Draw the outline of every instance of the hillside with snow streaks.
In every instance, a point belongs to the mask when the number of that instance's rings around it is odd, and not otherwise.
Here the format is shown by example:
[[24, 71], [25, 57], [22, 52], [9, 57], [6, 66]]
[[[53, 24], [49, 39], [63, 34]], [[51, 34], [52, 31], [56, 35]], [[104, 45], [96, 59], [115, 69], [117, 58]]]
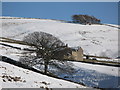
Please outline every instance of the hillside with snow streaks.
[[[79, 24], [67, 23], [55, 20], [41, 19], [24, 19], [26, 18], [20, 19], [9, 19], [9, 17], [5, 18], [7, 19], [2, 19], [2, 37], [12, 38], [13, 39], [22, 40], [24, 36], [30, 33], [37, 31], [41, 31], [49, 33], [59, 38], [64, 42], [70, 46], [71, 47], [81, 46], [83, 49], [85, 54], [100, 56], [106, 56], [111, 58], [115, 58], [118, 57], [118, 28], [108, 26], [104, 25], [83, 25]], [[116, 26], [118, 25], [113, 25]]]
[[1, 88], [14, 88], [12, 87], [17, 88], [87, 88], [87, 87], [77, 84], [67, 81], [53, 78], [48, 76], [37, 73], [26, 69], [20, 68], [16, 66], [0, 61], [0, 68], [1, 70], [0, 79], [2, 82], [2, 87], [0, 87]]

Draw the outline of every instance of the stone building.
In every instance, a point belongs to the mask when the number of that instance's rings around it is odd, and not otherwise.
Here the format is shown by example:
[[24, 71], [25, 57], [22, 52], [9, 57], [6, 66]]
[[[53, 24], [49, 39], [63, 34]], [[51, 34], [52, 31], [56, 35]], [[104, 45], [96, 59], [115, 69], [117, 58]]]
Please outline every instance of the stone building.
[[68, 53], [66, 54], [68, 55], [64, 55], [64, 59], [75, 60], [79, 61], [83, 61], [83, 50], [80, 46], [79, 48], [70, 48], [70, 52]]
[[65, 59], [72, 60], [83, 61], [83, 49], [81, 47], [77, 48], [72, 48], [65, 46], [67, 47], [61, 48], [60, 48], [54, 52], [54, 57], [53, 55], [54, 59]]

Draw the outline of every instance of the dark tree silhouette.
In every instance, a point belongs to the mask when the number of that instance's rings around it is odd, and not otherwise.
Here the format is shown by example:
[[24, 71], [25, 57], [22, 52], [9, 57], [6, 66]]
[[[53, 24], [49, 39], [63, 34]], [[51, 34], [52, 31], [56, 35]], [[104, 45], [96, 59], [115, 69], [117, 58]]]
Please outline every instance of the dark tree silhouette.
[[72, 19], [74, 23], [87, 24], [100, 24], [100, 19], [95, 18], [94, 16], [84, 15], [74, 15], [73, 14]]
[[[27, 43], [27, 44], [31, 46], [31, 49], [35, 50], [34, 51], [34, 53], [30, 51], [24, 52], [25, 54], [25, 56], [19, 60], [23, 63], [26, 64], [27, 64], [31, 66], [33, 66], [37, 64], [41, 64], [40, 63], [44, 65], [44, 73], [46, 74], [48, 69], [48, 65], [50, 64], [52, 59], [54, 59], [56, 53], [61, 51], [62, 50], [66, 49], [67, 47], [61, 40], [57, 38], [50, 34], [43, 32], [35, 32], [33, 33], [32, 33], [24, 37], [23, 41]], [[60, 57], [62, 57], [65, 55], [63, 54], [64, 55]]]

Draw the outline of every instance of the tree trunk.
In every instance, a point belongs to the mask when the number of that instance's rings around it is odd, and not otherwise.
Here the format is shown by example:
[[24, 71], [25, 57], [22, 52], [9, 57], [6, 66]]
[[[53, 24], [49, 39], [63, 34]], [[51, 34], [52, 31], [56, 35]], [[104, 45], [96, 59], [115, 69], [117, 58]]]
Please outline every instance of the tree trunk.
[[48, 64], [49, 64], [48, 60], [45, 60], [44, 63], [44, 67], [45, 65], [44, 69], [44, 73], [47, 74], [48, 68]]

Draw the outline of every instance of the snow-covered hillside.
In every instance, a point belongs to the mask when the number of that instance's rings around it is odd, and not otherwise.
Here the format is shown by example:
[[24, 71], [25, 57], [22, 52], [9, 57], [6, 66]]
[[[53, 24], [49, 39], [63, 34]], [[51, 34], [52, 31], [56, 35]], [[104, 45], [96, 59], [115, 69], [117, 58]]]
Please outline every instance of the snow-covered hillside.
[[[69, 23], [62, 22], [60, 21], [44, 19], [24, 19], [26, 18], [20, 19], [12, 19], [8, 17], [4, 17], [4, 19], [2, 19], [2, 37], [6, 37], [19, 40], [22, 40], [24, 36], [28, 34], [29, 33], [36, 31], [41, 31], [45, 32], [50, 33], [55, 36], [59, 38], [64, 42], [68, 44], [68, 45], [72, 47], [81, 46], [83, 49], [85, 54], [101, 56], [107, 56], [112, 58], [116, 58], [118, 55], [118, 28], [112, 27], [104, 25], [84, 25]], [[117, 25], [113, 25], [115, 26], [117, 27]]]
[[[68, 45], [72, 47], [81, 46], [83, 49], [85, 54], [101, 56], [107, 56], [112, 58], [116, 58], [118, 55], [118, 28], [112, 27], [104, 25], [84, 25], [69, 23], [62, 22], [60, 21], [44, 19], [24, 19], [26, 18], [20, 19], [12, 19], [9, 17], [4, 17], [4, 19], [2, 19], [2, 37], [6, 37], [19, 40], [22, 40], [24, 36], [28, 34], [29, 33], [36, 31], [41, 31], [49, 33], [59, 38], [64, 42], [68, 44]], [[113, 25], [115, 26], [117, 27], [117, 25]]]
[[63, 80], [53, 78], [45, 75], [39, 74], [29, 70], [21, 68], [18, 67], [4, 62], [0, 61], [0, 71], [1, 69], [0, 79], [2, 83], [2, 85], [0, 85], [1, 86], [3, 87], [1, 88], [14, 88], [12, 87], [17, 88], [87, 88], [87, 87], [77, 84]]
[[[83, 49], [85, 54], [100, 56], [107, 56], [113, 58], [119, 57], [118, 56], [118, 26], [109, 24], [105, 25], [84, 25], [71, 23], [67, 23], [62, 21], [57, 20], [41, 19], [32, 19], [9, 17], [5, 17], [2, 20], [0, 16], [0, 21], [2, 21], [2, 29], [0, 26], [1, 37], [5, 37], [18, 40], [23, 40], [24, 36], [35, 31], [40, 31], [49, 33], [59, 38], [71, 47], [81, 46]], [[48, 88], [74, 88], [76, 87], [83, 88], [83, 86], [66, 81], [53, 78], [40, 74], [24, 69], [9, 64], [4, 62], [0, 61], [0, 76], [2, 87], [8, 88], [13, 87], [26, 87], [33, 88], [33, 87], [37, 88], [41, 87]], [[105, 87], [110, 88], [115, 87], [119, 87], [117, 81], [120, 76], [118, 73], [118, 67], [115, 67], [100, 65], [83, 63], [79, 62], [72, 62], [70, 61], [75, 69], [75, 72], [71, 74], [63, 73], [57, 71], [53, 67], [53, 71], [50, 67], [50, 71], [59, 76], [63, 78], [66, 77], [70, 80], [77, 82], [83, 83], [88, 86], [91, 87], [101, 87], [101, 88]], [[29, 46], [24, 45], [16, 43], [6, 42], [1, 42], [0, 40], [0, 55], [8, 57], [14, 60], [19, 61], [19, 60], [23, 54], [23, 50], [24, 48], [28, 48]], [[21, 48], [19, 49], [13, 48], [5, 45], [9, 45], [11, 46]], [[114, 61], [118, 60], [119, 62], [119, 59], [110, 59], [108, 60]], [[8, 40], [3, 38], [2, 38], [2, 40]], [[102, 59], [104, 60], [102, 61], [106, 60], [108, 59]], [[19, 79], [16, 81], [14, 80]]]
[[[88, 63], [84, 63], [78, 62], [68, 61], [70, 62], [72, 67], [74, 68], [74, 72], [72, 72], [72, 74], [66, 72], [62, 72], [59, 70], [58, 70], [55, 68], [49, 66], [49, 71], [54, 74], [58, 76], [59, 77], [77, 82], [84, 83], [86, 86], [93, 87], [110, 88], [113, 87], [119, 87], [118, 84], [118, 78], [120, 78], [120, 75], [118, 71], [119, 69], [119, 67], [108, 66], [92, 64]], [[1, 55], [4, 56], [8, 57], [14, 60], [19, 61], [19, 60], [23, 54], [22, 55], [23, 49], [21, 50], [5, 46], [0, 45], [0, 47]], [[7, 43], [3, 42], [4, 44], [14, 46], [21, 48], [25, 48], [27, 47], [26, 45], [22, 45], [11, 43]], [[36, 68], [40, 70], [43, 70], [43, 67], [39, 65], [37, 65], [37, 66], [33, 68], [37, 69]], [[68, 78], [63, 78], [66, 77]], [[113, 83], [114, 81], [114, 85]]]

